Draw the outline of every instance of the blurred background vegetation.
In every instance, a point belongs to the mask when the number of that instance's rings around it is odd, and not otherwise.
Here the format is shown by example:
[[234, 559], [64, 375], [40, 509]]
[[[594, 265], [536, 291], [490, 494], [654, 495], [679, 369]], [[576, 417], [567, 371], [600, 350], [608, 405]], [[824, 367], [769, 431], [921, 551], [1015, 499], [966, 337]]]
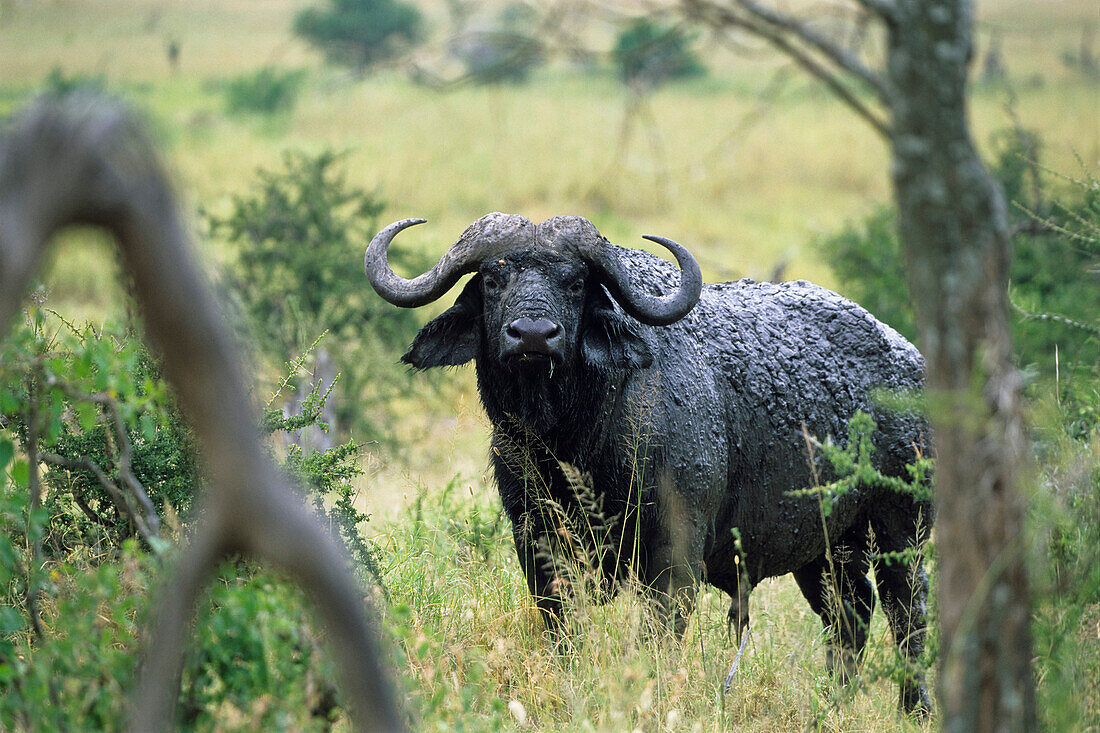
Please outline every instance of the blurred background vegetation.
[[[867, 674], [854, 695], [833, 689], [825, 674], [818, 624], [788, 579], [767, 581], [754, 596], [754, 640], [731, 697], [719, 689], [733, 652], [724, 634], [724, 600], [708, 594], [682, 648], [655, 646], [630, 598], [586, 612], [573, 654], [547, 655], [486, 467], [487, 434], [469, 369], [412, 377], [396, 362], [418, 326], [448, 301], [417, 312], [394, 309], [373, 296], [359, 263], [376, 228], [409, 215], [431, 222], [404, 235], [394, 260], [405, 275], [423, 270], [481, 214], [499, 209], [538, 219], [564, 213], [585, 215], [618, 245], [642, 246], [641, 234], [673, 236], [697, 254], [707, 280], [809, 278], [852, 297], [911, 338], [913, 333], [894, 223], [887, 148], [826, 91], [749, 38], [732, 44], [666, 18], [611, 12], [547, 26], [536, 5], [458, 0], [132, 0], [0, 0], [0, 119], [40, 94], [91, 86], [124, 99], [142, 112], [166, 156], [210, 273], [246, 347], [274, 453], [304, 479], [319, 511], [346, 539], [393, 637], [394, 662], [425, 729], [727, 730], [733, 727], [895, 730], [891, 664], [881, 614], [873, 627]], [[132, 446], [131, 468], [159, 513], [164, 538], [179, 536], [199, 476], [154, 360], [136, 343], [134, 318], [109, 247], [97, 231], [66, 232], [0, 363], [0, 465], [11, 479], [0, 504], [0, 690], [0, 728], [117, 726], [138, 632], [164, 548], [146, 540], [90, 471], [48, 470], [44, 508], [28, 507], [22, 450], [31, 404], [46, 427], [42, 449], [73, 459], [89, 456], [116, 477], [124, 442]], [[1028, 376], [1034, 424], [1032, 490], [1037, 642], [1043, 713], [1051, 729], [1100, 729], [1100, 374], [1100, 78], [1096, 4], [1089, 0], [979, 1], [971, 113], [975, 136], [1008, 196], [1016, 255], [1011, 284], [1020, 365]], [[345, 725], [319, 635], [311, 630], [301, 598], [278, 577], [244, 565], [227, 568], [210, 596], [179, 709], [187, 726], [205, 729], [316, 728]], [[44, 565], [27, 562], [35, 542], [43, 544]], [[47, 372], [62, 379], [41, 390]]]

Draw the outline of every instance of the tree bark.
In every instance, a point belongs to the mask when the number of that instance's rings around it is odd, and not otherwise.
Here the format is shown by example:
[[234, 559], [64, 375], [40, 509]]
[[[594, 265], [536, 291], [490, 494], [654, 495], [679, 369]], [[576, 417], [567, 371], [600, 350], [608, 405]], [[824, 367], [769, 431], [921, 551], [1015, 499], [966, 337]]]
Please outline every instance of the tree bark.
[[984, 167], [969, 134], [966, 101], [967, 70], [972, 53], [973, 5], [969, 0], [895, 0], [888, 24], [888, 75], [895, 93], [891, 96], [893, 177], [911, 292], [916, 309], [921, 348], [927, 360], [929, 402], [937, 455], [936, 481], [939, 611], [941, 623], [941, 649], [938, 694], [944, 731], [1025, 731], [1037, 728], [1031, 666], [1030, 607], [1023, 535], [1024, 505], [1014, 480], [1023, 455], [1020, 384], [1013, 362], [1007, 296], [1009, 237], [1003, 194]]

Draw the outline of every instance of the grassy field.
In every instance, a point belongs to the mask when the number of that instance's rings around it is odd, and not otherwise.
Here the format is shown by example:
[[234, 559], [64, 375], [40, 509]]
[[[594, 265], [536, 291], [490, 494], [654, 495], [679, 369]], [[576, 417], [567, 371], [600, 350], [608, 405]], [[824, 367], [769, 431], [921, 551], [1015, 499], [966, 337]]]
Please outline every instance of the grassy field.
[[[23, 2], [0, 0], [0, 117], [21, 107], [53, 74], [94, 80], [131, 102], [149, 118], [189, 212], [225, 210], [231, 195], [249, 187], [257, 168], [275, 168], [285, 150], [347, 149], [348, 179], [386, 199], [385, 221], [420, 215], [430, 223], [405, 234], [400, 245], [439, 254], [470, 222], [490, 210], [517, 212], [536, 220], [562, 213], [587, 215], [615, 243], [640, 247], [642, 234], [661, 234], [681, 241], [700, 257], [706, 279], [766, 278], [781, 265], [785, 278], [804, 277], [831, 286], [832, 274], [813, 248], [815, 240], [889, 200], [888, 150], [873, 132], [818, 87], [795, 75], [775, 93], [769, 92], [779, 62], [770, 56], [741, 58], [703, 39], [710, 77], [658, 90], [626, 139], [623, 134], [628, 97], [610, 70], [583, 72], [556, 63], [522, 87], [466, 87], [443, 93], [419, 87], [391, 70], [361, 80], [322, 65], [319, 57], [288, 32], [301, 0], [64, 0]], [[647, 730], [783, 730], [876, 731], [914, 728], [895, 714], [896, 688], [883, 674], [893, 650], [881, 613], [875, 618], [865, 678], [852, 700], [833, 705], [836, 692], [825, 673], [819, 625], [789, 578], [767, 581], [754, 596], [752, 639], [730, 696], [721, 695], [721, 683], [735, 650], [724, 629], [725, 598], [707, 593], [682, 646], [645, 632], [645, 617], [631, 593], [604, 608], [579, 608], [581, 630], [571, 651], [549, 649], [518, 568], [491, 481], [484, 476], [487, 429], [468, 372], [436, 377], [448, 386], [429, 404], [408, 400], [401, 434], [416, 443], [400, 455], [371, 455], [362, 497], [386, 560], [386, 579], [395, 603], [386, 613], [406, 655], [401, 663], [411, 708], [425, 711], [425, 729]], [[1094, 0], [988, 0], [979, 4], [979, 56], [997, 38], [1013, 84], [976, 84], [972, 107], [974, 133], [982, 145], [1015, 119], [1043, 135], [1047, 166], [1073, 175], [1100, 162], [1100, 88], [1063, 63], [1062, 55], [1079, 49], [1086, 27], [1100, 23]], [[53, 307], [72, 319], [97, 318], [120, 309], [111, 256], [98, 234], [82, 231], [65, 235], [47, 280]], [[224, 81], [268, 65], [307, 72], [307, 85], [294, 111], [273, 118], [226, 113]], [[212, 268], [225, 259], [225, 244], [204, 238], [196, 223], [202, 252]], [[165, 50], [171, 40], [180, 46], [179, 70], [171, 70]], [[444, 3], [433, 3], [428, 14], [439, 31], [445, 15]]]

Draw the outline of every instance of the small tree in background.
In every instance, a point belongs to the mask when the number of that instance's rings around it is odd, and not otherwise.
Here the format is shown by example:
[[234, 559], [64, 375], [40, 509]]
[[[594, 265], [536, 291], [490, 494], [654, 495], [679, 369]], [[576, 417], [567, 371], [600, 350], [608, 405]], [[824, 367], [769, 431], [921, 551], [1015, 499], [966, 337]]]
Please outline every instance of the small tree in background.
[[[232, 210], [226, 217], [209, 216], [212, 233], [238, 245], [236, 257], [224, 273], [230, 299], [243, 315], [261, 352], [273, 366], [283, 364], [294, 355], [306, 352], [321, 333], [328, 332], [323, 346], [315, 350], [307, 371], [313, 376], [298, 385], [301, 398], [322, 382], [326, 391], [340, 371], [342, 380], [329, 404], [333, 409], [324, 422], [358, 430], [360, 438], [377, 439], [387, 436], [378, 413], [405, 382], [404, 374], [391, 368], [415, 334], [418, 324], [412, 311], [393, 309], [372, 293], [361, 266], [364, 247], [378, 227], [377, 220], [384, 206], [378, 196], [348, 184], [339, 166], [340, 155], [327, 150], [315, 156], [300, 152], [286, 153], [282, 171], [259, 171], [251, 192], [233, 197]], [[407, 255], [393, 254], [413, 266]]]
[[527, 81], [531, 72], [546, 61], [543, 46], [538, 37], [537, 14], [528, 6], [510, 2], [499, 12], [490, 27], [462, 30], [450, 43], [450, 52], [462, 62], [465, 68], [465, 78], [478, 84], [523, 83]]
[[622, 80], [632, 87], [653, 88], [670, 79], [681, 79], [705, 74], [706, 70], [692, 48], [693, 36], [687, 33], [682, 27], [662, 25], [648, 18], [643, 17], [635, 20], [618, 35], [612, 57]]
[[230, 113], [254, 113], [271, 115], [291, 111], [297, 101], [305, 76], [302, 70], [285, 71], [269, 66], [265, 66], [254, 72], [243, 74], [230, 79], [225, 86], [225, 95], [227, 108]]
[[392, 57], [420, 39], [422, 24], [422, 16], [417, 8], [400, 0], [328, 0], [326, 8], [307, 8], [297, 15], [294, 22], [294, 32], [322, 51], [328, 61], [349, 67], [361, 73], [371, 66]]

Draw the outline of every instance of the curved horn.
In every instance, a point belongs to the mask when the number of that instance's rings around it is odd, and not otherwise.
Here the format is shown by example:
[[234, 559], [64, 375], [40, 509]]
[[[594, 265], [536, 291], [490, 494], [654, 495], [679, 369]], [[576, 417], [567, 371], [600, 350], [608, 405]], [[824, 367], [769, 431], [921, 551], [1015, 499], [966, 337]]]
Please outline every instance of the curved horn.
[[521, 216], [492, 213], [474, 222], [430, 270], [410, 280], [394, 274], [388, 263], [388, 247], [399, 231], [427, 221], [423, 219], [406, 219], [393, 223], [376, 234], [367, 248], [364, 259], [365, 272], [376, 292], [385, 300], [400, 307], [418, 307], [436, 300], [453, 287], [463, 275], [476, 270], [482, 260], [500, 253], [522, 241], [526, 231], [528, 237], [533, 235], [533, 224]]
[[660, 244], [673, 254], [680, 269], [680, 286], [676, 292], [666, 297], [651, 296], [631, 287], [628, 274], [621, 262], [601, 236], [595, 246], [586, 247], [586, 256], [596, 265], [602, 269], [607, 278], [606, 284], [612, 295], [629, 315], [641, 322], [653, 326], [668, 325], [684, 317], [697, 303], [701, 294], [702, 278], [699, 265], [687, 249], [673, 240], [658, 236], [646, 235], [645, 239]]

